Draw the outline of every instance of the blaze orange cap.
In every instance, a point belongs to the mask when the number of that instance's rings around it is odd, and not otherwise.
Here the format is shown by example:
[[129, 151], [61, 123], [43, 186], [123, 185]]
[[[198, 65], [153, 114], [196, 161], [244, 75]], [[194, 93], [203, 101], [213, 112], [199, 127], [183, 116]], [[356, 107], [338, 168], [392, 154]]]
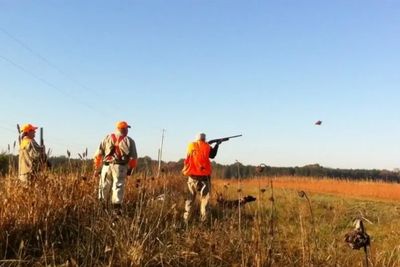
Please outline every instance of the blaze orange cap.
[[21, 129], [21, 133], [27, 133], [31, 131], [34, 131], [39, 128], [30, 124], [26, 124], [22, 126]]
[[131, 127], [130, 124], [129, 126], [127, 122], [123, 121], [118, 121], [116, 125], [117, 129], [122, 129], [131, 128]]

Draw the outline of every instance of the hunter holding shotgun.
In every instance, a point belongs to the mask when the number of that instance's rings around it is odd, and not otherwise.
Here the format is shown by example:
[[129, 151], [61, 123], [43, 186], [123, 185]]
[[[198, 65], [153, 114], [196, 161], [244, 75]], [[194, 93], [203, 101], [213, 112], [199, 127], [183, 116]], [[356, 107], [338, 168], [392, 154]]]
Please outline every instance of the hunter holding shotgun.
[[35, 140], [36, 131], [38, 128], [30, 124], [26, 124], [21, 127], [21, 129], [18, 125], [18, 129], [21, 134], [19, 140], [20, 140], [19, 159], [19, 180], [26, 183], [34, 180], [38, 173], [43, 167], [43, 165], [46, 161], [45, 148], [41, 140], [41, 146]]
[[[188, 184], [188, 192], [185, 203], [185, 208], [184, 219], [186, 223], [188, 223], [190, 215], [192, 209], [192, 205], [197, 193], [199, 193], [201, 198], [200, 210], [202, 222], [206, 221], [207, 217], [208, 207], [211, 189], [211, 184], [210, 179], [212, 171], [212, 168], [210, 160], [215, 158], [217, 154], [219, 146], [222, 142], [227, 141], [231, 138], [240, 137], [241, 135], [211, 140], [206, 143], [206, 136], [204, 133], [200, 133], [197, 137], [195, 142], [191, 142], [188, 146], [187, 152], [187, 156], [184, 162], [184, 167], [182, 171], [183, 175], [188, 176], [187, 186]], [[210, 145], [215, 143], [214, 148]]]

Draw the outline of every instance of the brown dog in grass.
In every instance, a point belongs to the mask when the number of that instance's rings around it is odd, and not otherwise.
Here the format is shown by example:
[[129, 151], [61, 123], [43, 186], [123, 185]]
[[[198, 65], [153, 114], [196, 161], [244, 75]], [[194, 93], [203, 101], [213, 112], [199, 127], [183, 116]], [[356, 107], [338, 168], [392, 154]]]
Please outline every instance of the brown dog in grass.
[[239, 205], [242, 206], [250, 202], [252, 202], [256, 201], [256, 198], [250, 195], [243, 197], [237, 200], [226, 200], [223, 196], [222, 194], [218, 194], [217, 198], [217, 202], [219, 205], [220, 206], [227, 208], [237, 208]]

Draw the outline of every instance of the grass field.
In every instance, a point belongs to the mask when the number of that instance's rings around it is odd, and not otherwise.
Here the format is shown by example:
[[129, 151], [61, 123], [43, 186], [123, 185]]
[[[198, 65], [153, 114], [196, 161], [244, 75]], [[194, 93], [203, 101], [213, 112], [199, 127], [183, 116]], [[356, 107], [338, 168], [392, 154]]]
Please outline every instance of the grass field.
[[[318, 179], [306, 177], [278, 177], [273, 179], [273, 183], [276, 188], [284, 189], [303, 190], [309, 192], [328, 194], [363, 199], [370, 199], [394, 201], [400, 201], [400, 184], [394, 183], [387, 183], [380, 181], [356, 181], [348, 180], [326, 179]], [[248, 179], [241, 183], [246, 188], [264, 188], [268, 187], [269, 179]], [[215, 181], [219, 186], [228, 184], [223, 180]], [[234, 182], [233, 185], [238, 186]]]
[[[9, 177], [0, 184], [0, 266], [224, 266], [365, 266], [365, 257], [362, 251], [351, 250], [344, 241], [344, 235], [353, 228], [352, 220], [361, 216], [367, 220], [365, 224], [372, 241], [368, 257], [370, 266], [400, 266], [400, 207], [398, 201], [399, 186], [392, 184], [330, 180], [275, 178], [273, 182], [273, 198], [269, 179], [264, 178], [241, 181], [213, 179], [213, 195], [210, 221], [203, 225], [195, 217], [188, 227], [184, 224], [182, 218], [185, 189], [185, 179], [177, 175], [166, 176], [156, 179], [137, 174], [127, 184], [126, 203], [123, 216], [118, 217], [101, 209], [96, 199], [96, 181], [92, 179], [85, 180], [76, 175], [70, 174], [64, 176], [43, 178], [33, 187], [25, 188]], [[233, 199], [250, 194], [257, 197], [257, 201], [235, 209], [222, 208], [215, 201], [217, 191], [227, 199]], [[304, 190], [310, 200], [310, 206], [305, 198], [299, 196], [298, 190]], [[164, 199], [156, 198], [163, 193]]]

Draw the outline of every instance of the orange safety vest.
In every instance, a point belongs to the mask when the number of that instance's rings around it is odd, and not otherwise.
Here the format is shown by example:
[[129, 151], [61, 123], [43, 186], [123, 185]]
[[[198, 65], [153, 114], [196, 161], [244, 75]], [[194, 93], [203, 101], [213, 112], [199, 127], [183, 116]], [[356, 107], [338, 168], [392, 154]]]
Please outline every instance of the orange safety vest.
[[210, 176], [212, 171], [211, 163], [209, 157], [211, 149], [210, 145], [203, 141], [198, 141], [189, 144], [187, 153], [187, 157], [184, 162], [184, 167], [182, 173], [186, 176]]
[[[123, 157], [121, 150], [119, 146], [120, 142], [126, 137], [124, 136], [120, 136], [117, 138], [116, 134], [111, 134], [110, 136], [113, 144], [113, 148], [110, 154], [105, 156], [105, 160], [109, 162], [113, 162], [115, 160], [122, 160], [122, 155]], [[102, 154], [101, 156], [100, 154], [95, 156], [94, 161], [94, 167], [95, 169], [99, 169], [101, 167], [102, 163]], [[137, 164], [137, 159], [133, 159], [131, 158], [128, 163], [128, 168], [132, 169], [136, 168]]]
[[24, 149], [29, 145], [32, 140], [33, 139], [31, 139], [27, 136], [25, 136], [22, 140], [20, 144], [20, 148], [23, 149]]
[[125, 136], [120, 136], [117, 138], [118, 137], [114, 134], [111, 134], [110, 136], [112, 140], [114, 148], [113, 151], [113, 153], [107, 156], [107, 160], [112, 160], [113, 157], [115, 157], [115, 159], [120, 160], [122, 159], [122, 154], [119, 146], [120, 142], [124, 139]]

